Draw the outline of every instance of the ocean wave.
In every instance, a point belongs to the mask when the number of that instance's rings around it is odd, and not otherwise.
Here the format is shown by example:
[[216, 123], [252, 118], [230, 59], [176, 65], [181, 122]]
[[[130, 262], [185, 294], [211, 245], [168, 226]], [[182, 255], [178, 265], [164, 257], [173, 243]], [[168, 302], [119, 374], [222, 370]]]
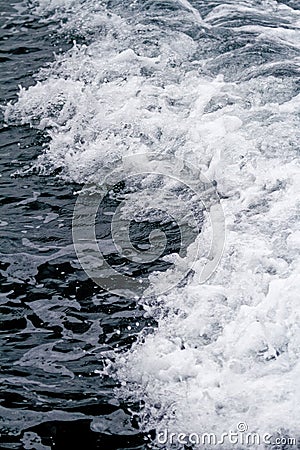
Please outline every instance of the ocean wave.
[[[227, 431], [234, 424], [244, 420], [252, 431], [299, 435], [299, 314], [299, 168], [298, 164], [299, 122], [299, 13], [291, 7], [274, 1], [214, 2], [104, 2], [69, 0], [44, 1], [35, 3], [35, 10], [44, 20], [61, 21], [61, 32], [78, 41], [70, 50], [57, 57], [55, 62], [40, 72], [38, 81], [34, 86], [20, 90], [18, 101], [6, 107], [5, 116], [8, 123], [29, 125], [46, 131], [52, 139], [34, 165], [47, 172], [61, 169], [60, 176], [69, 182], [98, 183], [109, 170], [122, 164], [124, 158], [142, 153], [164, 155], [189, 161], [200, 169], [205, 176], [216, 184], [226, 221], [226, 241], [223, 257], [215, 274], [204, 284], [198, 284], [205, 257], [200, 255], [194, 266], [194, 274], [184, 286], [180, 286], [148, 303], [141, 301], [148, 315], [157, 319], [157, 330], [151, 334], [144, 333], [126, 354], [118, 354], [114, 365], [118, 377], [126, 386], [120, 395], [145, 401], [139, 420], [144, 430], [160, 426], [176, 432]], [[184, 257], [177, 259], [176, 264], [184, 266], [195, 257], [196, 247], [208, 248], [209, 232], [204, 223], [203, 229]], [[163, 285], [169, 273], [156, 273], [151, 275], [156, 285]]]

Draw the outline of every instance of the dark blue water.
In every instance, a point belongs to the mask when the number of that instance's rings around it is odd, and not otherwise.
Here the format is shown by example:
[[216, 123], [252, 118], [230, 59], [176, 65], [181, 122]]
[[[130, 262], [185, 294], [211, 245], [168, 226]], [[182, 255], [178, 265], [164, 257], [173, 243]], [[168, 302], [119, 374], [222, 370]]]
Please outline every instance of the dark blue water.
[[[106, 350], [130, 345], [134, 338], [126, 328], [139, 320], [141, 329], [145, 324], [142, 311], [137, 309], [134, 301], [122, 299], [108, 295], [87, 279], [83, 272], [71, 266], [76, 257], [72, 246], [71, 223], [75, 199], [75, 185], [62, 183], [54, 176], [41, 177], [32, 173], [26, 177], [14, 175], [19, 169], [28, 166], [38, 155], [49, 138], [42, 132], [38, 132], [27, 126], [12, 127], [4, 124], [2, 115], [1, 132], [1, 243], [1, 436], [1, 449], [42, 448], [97, 448], [143, 448], [143, 438], [130, 423], [129, 415], [124, 415], [124, 431], [120, 423], [115, 423], [116, 431], [109, 436], [90, 431], [90, 422], [95, 417], [103, 417], [115, 411], [126, 411], [127, 405], [120, 405], [113, 392], [116, 382], [108, 378], [103, 380], [95, 371], [101, 369], [101, 356]], [[53, 60], [53, 52], [57, 53], [71, 45], [68, 39], [61, 41], [55, 35], [49, 36], [49, 25], [39, 23], [38, 19], [27, 10], [17, 13], [12, 2], [1, 6], [1, 104], [14, 100], [20, 84], [25, 87], [34, 84], [33, 76], [40, 67]], [[31, 244], [32, 240], [39, 242], [38, 246]], [[123, 331], [120, 337], [115, 330]]]
[[[115, 395], [122, 382], [109, 371], [104, 375], [108, 356], [129, 350], [142, 329], [146, 336], [156, 330], [156, 320], [147, 316], [134, 297], [119, 297], [105, 291], [91, 280], [79, 266], [72, 243], [72, 215], [78, 191], [89, 168], [70, 176], [71, 169], [59, 159], [43, 159], [44, 170], [39, 170], [35, 164], [37, 157], [48, 152], [51, 137], [45, 128], [32, 126], [33, 120], [24, 118], [5, 122], [1, 114], [1, 215], [0, 219], [1, 241], [0, 266], [1, 293], [0, 297], [1, 319], [0, 440], [2, 449], [147, 449], [156, 431], [146, 435], [139, 427], [139, 411], [143, 410], [144, 400]], [[251, 28], [239, 30], [240, 25], [287, 29], [294, 28], [288, 18], [300, 8], [296, 1], [277, 2], [290, 6], [289, 15], [284, 16], [252, 13], [238, 8], [229, 14], [210, 16], [206, 24], [181, 17], [183, 6], [174, 2], [136, 2], [132, 13], [122, 1], [107, 2], [108, 11], [144, 28], [145, 36], [139, 39], [129, 33], [125, 42], [117, 41], [121, 51], [129, 45], [152, 56], [156, 55], [155, 31], [151, 39], [151, 27], [163, 30], [161, 39], [171, 31], [179, 31], [196, 43], [193, 62], [199, 73], [211, 79], [221, 73], [226, 82], [240, 83], [271, 76], [283, 83], [278, 89], [277, 100], [282, 103], [296, 96], [299, 91], [299, 74], [296, 59], [299, 55], [299, 48], [286, 42], [275, 42], [267, 38], [259, 41]], [[64, 30], [68, 14], [52, 18], [53, 12], [37, 11], [32, 2], [1, 2], [1, 61], [0, 96], [2, 105], [16, 101], [19, 84], [26, 88], [35, 85], [38, 69], [48, 67], [55, 54], [65, 54], [73, 45], [74, 38], [80, 44], [90, 45], [104, 32], [100, 25], [82, 22]], [[221, 2], [193, 1], [189, 5], [205, 20]], [[235, 101], [228, 95], [206, 104], [206, 114], [211, 113]], [[150, 229], [146, 227], [132, 230], [136, 245], [142, 244]], [[176, 250], [177, 230], [171, 227], [169, 254]], [[146, 270], [165, 270], [168, 266], [161, 260]], [[177, 65], [184, 73], [192, 63], [188, 58]], [[99, 233], [106, 233], [107, 225], [104, 219], [99, 225]], [[131, 266], [132, 274], [146, 276]], [[172, 107], [180, 109], [182, 105], [173, 100]], [[152, 77], [146, 70], [141, 77]], [[117, 263], [117, 257], [114, 253], [111, 258]], [[150, 138], [143, 136], [147, 146]], [[175, 71], [170, 77], [180, 77]], [[51, 117], [58, 117], [55, 109]], [[248, 97], [250, 110], [253, 104]], [[270, 100], [266, 91], [266, 103]]]

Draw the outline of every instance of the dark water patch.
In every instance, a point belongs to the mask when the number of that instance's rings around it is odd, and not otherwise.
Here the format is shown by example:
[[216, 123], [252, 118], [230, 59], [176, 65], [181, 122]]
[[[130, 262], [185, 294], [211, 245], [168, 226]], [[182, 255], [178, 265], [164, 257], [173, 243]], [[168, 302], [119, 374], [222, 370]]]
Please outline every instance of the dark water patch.
[[0, 81], [0, 101], [1, 103], [16, 99], [18, 85], [21, 84], [24, 88], [34, 84], [34, 76], [41, 67], [44, 66], [54, 59], [54, 52], [58, 53], [68, 48], [68, 44], [60, 42], [55, 35], [55, 29], [58, 25], [53, 23], [54, 30], [51, 29], [51, 24], [47, 24], [40, 22], [37, 18], [30, 14], [24, 5], [21, 1], [10, 1], [1, 6], [0, 27], [1, 56], [2, 62]]
[[[2, 401], [1, 448], [24, 448], [24, 443], [40, 441], [34, 434], [36, 430], [41, 434], [40, 444], [57, 448], [76, 448], [79, 442], [90, 448], [103, 448], [103, 441], [113, 448], [133, 446], [141, 449], [142, 437], [118, 437], [119, 431], [107, 438], [96, 431], [91, 433], [90, 425], [93, 418], [108, 415], [120, 408], [115, 398], [114, 389], [117, 385], [114, 380], [100, 376], [105, 352], [118, 348], [128, 348], [136, 338], [136, 334], [146, 325], [142, 310], [136, 309], [136, 302], [132, 300], [125, 301], [102, 291], [99, 287], [93, 284], [76, 264], [76, 256], [72, 245], [71, 226], [73, 210], [76, 198], [74, 192], [79, 186], [64, 183], [54, 176], [41, 177], [30, 170], [31, 164], [43, 150], [49, 139], [46, 134], [25, 126], [8, 127], [2, 123], [1, 134], [1, 215], [0, 219], [1, 229], [0, 273], [1, 281], [0, 311], [1, 315], [1, 369], [0, 388]], [[19, 82], [25, 87], [34, 84], [33, 74], [52, 59], [57, 41], [48, 31], [52, 28], [40, 22], [26, 13], [20, 17], [13, 16], [6, 19], [1, 31], [2, 47], [1, 102], [15, 100]], [[80, 414], [82, 419], [76, 423], [76, 417], [66, 415], [66, 419], [61, 420], [62, 412]], [[35, 421], [43, 423], [36, 429], [31, 425]], [[69, 43], [60, 43], [65, 49]]]

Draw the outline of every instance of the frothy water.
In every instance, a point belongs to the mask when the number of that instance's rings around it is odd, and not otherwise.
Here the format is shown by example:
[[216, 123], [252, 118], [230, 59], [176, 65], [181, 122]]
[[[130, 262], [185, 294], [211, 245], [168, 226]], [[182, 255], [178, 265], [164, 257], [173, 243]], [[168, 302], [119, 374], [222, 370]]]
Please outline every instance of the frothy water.
[[[168, 428], [172, 432], [226, 432], [243, 420], [251, 431], [285, 434], [298, 437], [300, 433], [299, 353], [300, 341], [299, 274], [300, 264], [299, 191], [299, 70], [300, 14], [294, 2], [258, 1], [253, 0], [221, 2], [183, 1], [109, 2], [69, 0], [41, 0], [32, 6], [41, 21], [49, 22], [56, 32], [74, 38], [74, 46], [57, 57], [54, 63], [39, 72], [39, 80], [34, 86], [20, 90], [18, 101], [6, 107], [5, 118], [9, 124], [28, 124], [49, 134], [50, 141], [34, 163], [34, 169], [43, 174], [57, 173], [64, 181], [88, 184], [98, 183], [113, 169], [122, 166], [124, 158], [143, 153], [188, 161], [199, 169], [216, 187], [225, 216], [226, 238], [223, 256], [216, 271], [206, 283], [200, 285], [199, 278], [207, 257], [205, 252], [210, 243], [209, 227], [205, 218], [201, 232], [183, 255], [173, 258], [176, 269], [185, 268], [195, 257], [197, 247], [201, 249], [189, 280], [165, 294], [141, 302], [147, 317], [156, 319], [157, 329], [152, 333], [142, 331], [136, 343], [124, 353], [115, 353], [104, 372], [121, 380], [123, 387], [118, 396], [143, 402], [139, 417], [140, 427], [145, 430]], [[174, 269], [149, 275], [153, 283], [162, 288]], [[133, 205], [143, 207], [143, 196], [137, 196]], [[179, 207], [185, 213], [186, 203], [180, 202]], [[158, 195], [155, 182], [151, 193]], [[166, 198], [160, 200], [163, 210]]]

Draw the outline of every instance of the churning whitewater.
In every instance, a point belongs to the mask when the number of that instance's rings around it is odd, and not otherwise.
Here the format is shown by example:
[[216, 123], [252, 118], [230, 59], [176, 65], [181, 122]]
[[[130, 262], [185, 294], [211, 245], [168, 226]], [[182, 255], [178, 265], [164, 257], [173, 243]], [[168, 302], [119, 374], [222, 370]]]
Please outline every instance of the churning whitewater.
[[[29, 171], [37, 170], [44, 175], [55, 173], [65, 181], [85, 184], [100, 182], [114, 167], [122, 167], [123, 158], [143, 153], [188, 161], [216, 186], [224, 213], [226, 238], [222, 257], [216, 271], [205, 283], [199, 284], [200, 274], [206, 262], [210, 236], [208, 218], [204, 215], [201, 232], [189, 246], [185, 255], [170, 257], [178, 270], [186, 270], [200, 247], [192, 273], [185, 282], [163, 294], [140, 301], [147, 317], [156, 319], [157, 327], [151, 334], [146, 328], [127, 352], [107, 353], [105, 373], [121, 381], [123, 388], [117, 392], [119, 397], [143, 402], [139, 415], [140, 426], [143, 430], [164, 429], [177, 433], [226, 432], [241, 422], [247, 423], [248, 431], [300, 437], [300, 362], [299, 252], [300, 246], [299, 207], [300, 180], [299, 173], [300, 101], [299, 84], [300, 32], [300, 12], [292, 1], [258, 0], [232, 1], [156, 1], [40, 0], [32, 5], [35, 14], [52, 27], [52, 32], [74, 38], [73, 48], [57, 56], [55, 62], [38, 72], [36, 83], [27, 89], [21, 88], [17, 102], [6, 106], [5, 119], [9, 124], [29, 124], [48, 133], [50, 140]], [[162, 287], [172, 275], [173, 267], [164, 272], [155, 272], [150, 275], [153, 284]], [[184, 216], [187, 205], [179, 200], [176, 207]], [[134, 202], [140, 211], [144, 207], [142, 194]], [[168, 207], [162, 194], [159, 200], [161, 210]], [[154, 184], [152, 188], [153, 197], [161, 195]]]

